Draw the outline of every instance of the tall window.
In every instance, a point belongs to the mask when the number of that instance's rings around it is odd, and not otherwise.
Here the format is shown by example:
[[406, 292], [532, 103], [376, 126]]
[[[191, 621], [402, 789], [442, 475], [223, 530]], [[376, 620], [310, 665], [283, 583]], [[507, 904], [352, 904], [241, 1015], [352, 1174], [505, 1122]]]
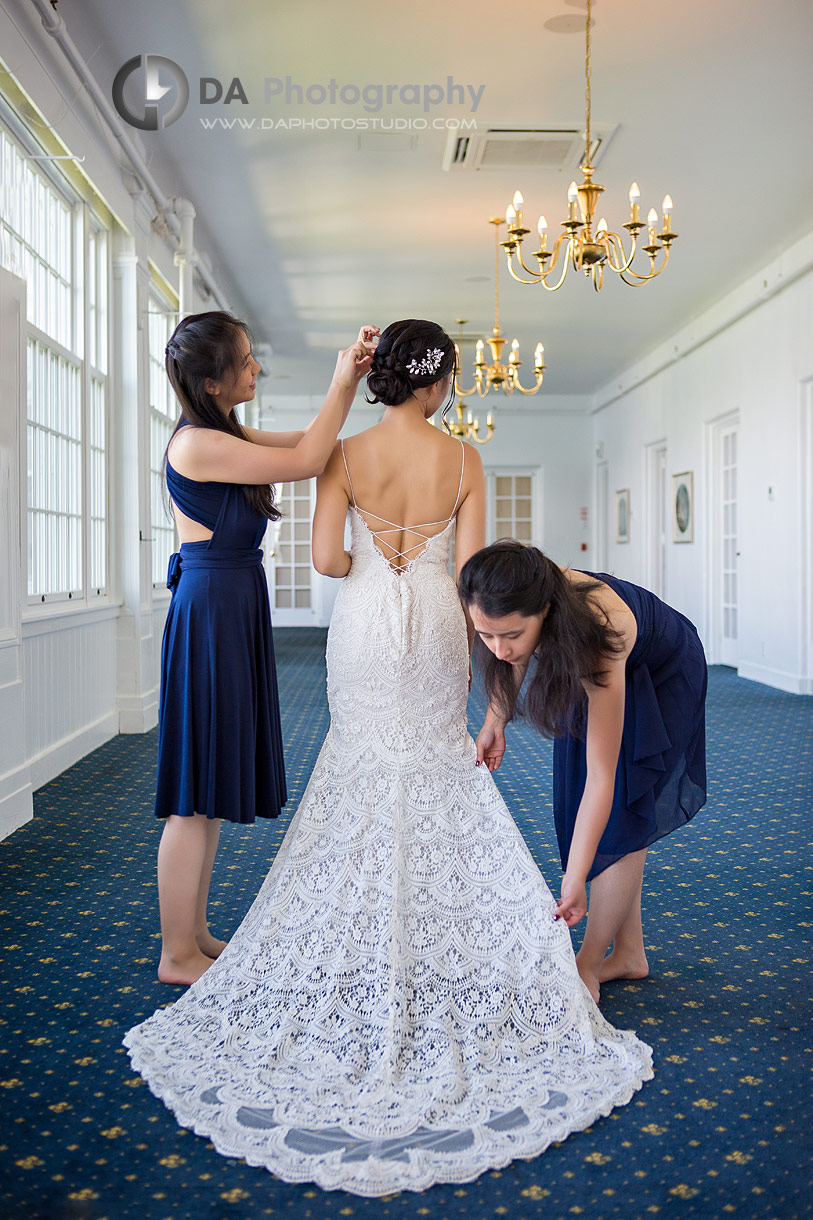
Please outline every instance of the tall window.
[[86, 362], [88, 367], [89, 397], [87, 416], [87, 448], [89, 503], [89, 585], [99, 595], [107, 586], [107, 513], [108, 493], [107, 470], [107, 433], [108, 315], [108, 235], [91, 220], [88, 233], [87, 330]]
[[28, 337], [27, 384], [27, 509], [28, 597], [31, 602], [97, 597], [107, 592], [107, 455], [108, 237], [86, 206], [57, 187], [24, 153], [21, 147], [0, 126], [0, 264], [26, 280]]
[[82, 514], [81, 378], [79, 365], [36, 338], [28, 338], [27, 498], [28, 502], [28, 598], [80, 597], [82, 589]]
[[149, 312], [149, 367], [151, 498], [152, 574], [153, 585], [165, 585], [169, 557], [176, 548], [176, 534], [174, 522], [168, 512], [162, 469], [164, 453], [179, 413], [177, 403], [165, 371], [165, 350], [167, 342], [178, 321], [178, 316], [168, 301], [154, 287], [150, 289]]

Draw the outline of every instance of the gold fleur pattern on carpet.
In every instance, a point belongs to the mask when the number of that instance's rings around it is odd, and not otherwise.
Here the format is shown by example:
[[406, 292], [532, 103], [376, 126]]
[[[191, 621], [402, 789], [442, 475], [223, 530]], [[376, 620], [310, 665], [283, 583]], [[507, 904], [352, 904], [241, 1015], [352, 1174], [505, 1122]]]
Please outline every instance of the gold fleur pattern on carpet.
[[[181, 1128], [131, 1071], [121, 1041], [123, 1032], [180, 993], [155, 980], [159, 939], [154, 860], [161, 828], [152, 815], [156, 734], [116, 737], [35, 794], [35, 819], [0, 845], [0, 1214], [4, 1220], [256, 1220], [260, 1218], [394, 1220], [571, 1220], [712, 1220], [808, 1220], [811, 1113], [810, 937], [813, 702], [740, 679], [728, 668], [711, 670], [708, 712], [709, 802], [695, 820], [652, 848], [645, 881], [644, 914], [652, 975], [645, 981], [604, 985], [602, 1009], [613, 1024], [637, 1030], [655, 1049], [656, 1080], [628, 1105], [530, 1162], [519, 1162], [468, 1183], [370, 1200], [279, 1182], [264, 1171], [218, 1156], [208, 1142]], [[290, 801], [279, 821], [224, 828], [212, 886], [211, 923], [215, 934], [229, 936], [252, 901], [300, 798], [327, 727], [323, 630], [284, 630], [275, 633]], [[496, 779], [544, 875], [555, 891], [561, 875], [551, 817], [551, 746], [521, 724], [510, 726], [507, 760]], [[471, 728], [481, 725], [483, 699], [476, 688], [471, 697]]]

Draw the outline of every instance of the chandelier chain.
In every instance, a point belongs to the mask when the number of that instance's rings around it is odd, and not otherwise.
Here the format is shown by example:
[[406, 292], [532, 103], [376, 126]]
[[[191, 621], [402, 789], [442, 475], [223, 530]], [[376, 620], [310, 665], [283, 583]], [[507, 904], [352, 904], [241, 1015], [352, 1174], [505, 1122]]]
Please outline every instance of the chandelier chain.
[[585, 133], [586, 147], [585, 163], [588, 167], [591, 163], [591, 64], [590, 60], [591, 40], [591, 0], [587, 0], [586, 34], [585, 78], [586, 86], [585, 90], [586, 110]]
[[499, 286], [500, 247], [499, 236], [499, 227], [495, 225], [495, 327], [499, 329], [500, 321], [499, 311], [500, 309]]

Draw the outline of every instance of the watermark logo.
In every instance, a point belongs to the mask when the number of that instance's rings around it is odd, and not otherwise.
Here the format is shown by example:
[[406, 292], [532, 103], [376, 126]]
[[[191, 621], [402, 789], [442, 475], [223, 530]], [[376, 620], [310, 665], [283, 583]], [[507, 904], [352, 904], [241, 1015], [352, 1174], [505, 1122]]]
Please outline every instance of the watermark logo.
[[[154, 131], [169, 126], [181, 116], [187, 106], [189, 98], [189, 83], [181, 67], [171, 59], [157, 54], [146, 53], [135, 57], [124, 63], [115, 76], [112, 89], [113, 103], [119, 115], [130, 125], [142, 130]], [[143, 113], [133, 113], [124, 98], [125, 87], [131, 76], [143, 66]], [[176, 94], [175, 101], [165, 113], [159, 113], [159, 104], [174, 87]], [[162, 84], [168, 77], [171, 84]]]

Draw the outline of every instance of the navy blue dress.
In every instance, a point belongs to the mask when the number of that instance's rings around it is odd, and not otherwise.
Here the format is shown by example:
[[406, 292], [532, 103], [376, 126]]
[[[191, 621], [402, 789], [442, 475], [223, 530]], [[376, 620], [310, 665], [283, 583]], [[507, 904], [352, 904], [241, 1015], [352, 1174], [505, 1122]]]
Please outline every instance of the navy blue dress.
[[[611, 815], [597, 850], [588, 881], [627, 854], [640, 850], [688, 822], [706, 801], [705, 731], [706, 661], [695, 627], [687, 618], [641, 587], [605, 574], [586, 573], [607, 584], [631, 609], [637, 624], [637, 640], [627, 661], [624, 724]], [[586, 780], [586, 743], [573, 734], [557, 738], [554, 743], [554, 816], [562, 864], [565, 869], [576, 819]]]
[[238, 823], [252, 823], [256, 816], [277, 817], [287, 797], [268, 591], [259, 548], [268, 520], [248, 505], [241, 486], [216, 482], [200, 482], [178, 474], [167, 460], [167, 485], [172, 500], [184, 514], [214, 531], [210, 540], [182, 544], [169, 561], [168, 584], [172, 594], [162, 645], [156, 816], [199, 814]]

